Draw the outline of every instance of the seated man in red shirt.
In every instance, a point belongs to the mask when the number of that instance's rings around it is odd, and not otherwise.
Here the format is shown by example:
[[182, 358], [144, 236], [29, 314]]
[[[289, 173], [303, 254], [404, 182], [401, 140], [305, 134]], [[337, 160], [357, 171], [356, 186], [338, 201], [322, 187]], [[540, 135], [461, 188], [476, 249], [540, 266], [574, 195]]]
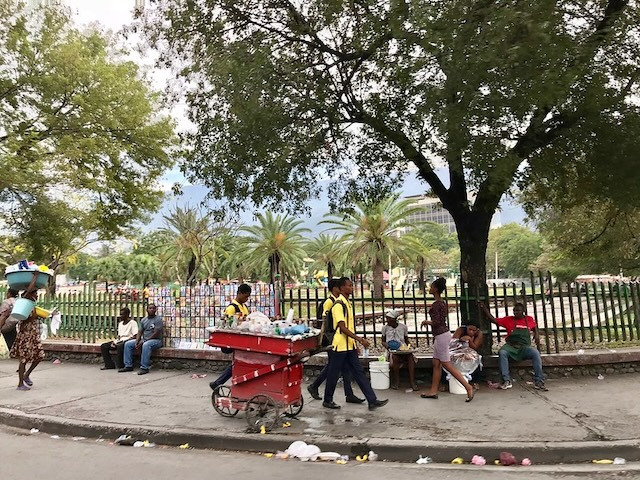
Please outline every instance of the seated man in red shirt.
[[531, 346], [531, 332], [533, 332], [535, 341], [538, 348], [540, 343], [536, 322], [533, 317], [524, 315], [524, 306], [521, 302], [515, 304], [513, 310], [513, 316], [495, 318], [484, 303], [478, 302], [481, 308], [490, 321], [507, 330], [506, 342], [499, 351], [499, 367], [502, 380], [501, 389], [510, 389], [512, 385], [509, 369], [509, 359], [516, 361], [531, 359], [534, 372], [534, 388], [540, 390], [547, 391], [544, 382], [541, 357], [538, 349]]

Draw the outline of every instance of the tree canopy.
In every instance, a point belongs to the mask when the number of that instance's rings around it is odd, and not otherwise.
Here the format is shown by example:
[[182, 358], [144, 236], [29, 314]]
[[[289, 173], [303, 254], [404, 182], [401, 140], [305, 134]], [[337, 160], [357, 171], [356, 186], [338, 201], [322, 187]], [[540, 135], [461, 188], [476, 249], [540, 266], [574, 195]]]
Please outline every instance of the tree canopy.
[[[460, 245], [462, 281], [475, 285], [484, 283], [486, 272], [485, 256], [491, 218], [503, 194], [514, 188], [540, 184], [555, 189], [572, 183], [578, 161], [584, 185], [596, 185], [613, 147], [613, 164], [621, 168], [606, 170], [613, 187], [620, 176], [622, 189], [633, 188], [640, 169], [629, 169], [622, 159], [640, 150], [638, 129], [639, 5], [633, 0], [583, 0], [520, 2], [488, 0], [376, 0], [372, 1], [312, 0], [164, 0], [147, 9], [139, 22], [151, 45], [160, 51], [160, 64], [174, 67], [185, 88], [189, 117], [195, 127], [183, 166], [186, 176], [209, 187], [213, 195], [296, 210], [316, 191], [316, 181], [328, 173], [345, 187], [334, 192], [377, 190], [369, 185], [387, 186], [389, 175], [402, 173], [412, 164], [456, 222]], [[440, 165], [446, 166], [446, 181], [435, 173]], [[625, 149], [617, 149], [615, 139], [624, 136]]]
[[159, 206], [163, 196], [157, 182], [158, 178], [172, 163], [170, 152], [175, 142], [172, 121], [161, 113], [158, 94], [153, 92], [134, 62], [126, 60], [109, 37], [96, 30], [80, 31], [72, 25], [69, 15], [62, 9], [47, 9], [26, 15], [15, 0], [0, 0], [0, 116], [0, 211], [4, 227], [24, 240], [28, 255], [35, 260], [58, 263], [61, 259], [80, 248], [91, 238], [109, 239], [122, 234], [136, 221], [142, 220]]

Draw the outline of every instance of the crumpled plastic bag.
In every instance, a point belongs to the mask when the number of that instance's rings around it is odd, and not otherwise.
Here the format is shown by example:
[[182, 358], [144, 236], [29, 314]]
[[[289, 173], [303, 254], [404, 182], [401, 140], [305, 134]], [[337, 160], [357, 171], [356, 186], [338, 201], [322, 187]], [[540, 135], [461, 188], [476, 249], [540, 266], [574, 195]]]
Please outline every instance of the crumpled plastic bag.
[[315, 445], [310, 444], [306, 444], [306, 442], [300, 441], [295, 441], [287, 448], [286, 453], [293, 457], [299, 458], [302, 461], [316, 460], [321, 452], [321, 449]]

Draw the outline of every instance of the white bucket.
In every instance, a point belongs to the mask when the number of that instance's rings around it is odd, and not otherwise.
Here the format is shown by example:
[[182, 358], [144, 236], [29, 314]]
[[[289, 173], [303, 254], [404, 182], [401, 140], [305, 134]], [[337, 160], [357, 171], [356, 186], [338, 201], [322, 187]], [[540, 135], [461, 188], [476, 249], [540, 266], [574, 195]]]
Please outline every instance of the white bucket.
[[463, 385], [456, 379], [452, 376], [449, 380], [449, 392], [453, 394], [467, 394], [467, 392]]
[[385, 361], [374, 361], [369, 363], [370, 376], [372, 388], [378, 390], [384, 390], [389, 389], [390, 383], [389, 375], [389, 371], [390, 367], [389, 362]]

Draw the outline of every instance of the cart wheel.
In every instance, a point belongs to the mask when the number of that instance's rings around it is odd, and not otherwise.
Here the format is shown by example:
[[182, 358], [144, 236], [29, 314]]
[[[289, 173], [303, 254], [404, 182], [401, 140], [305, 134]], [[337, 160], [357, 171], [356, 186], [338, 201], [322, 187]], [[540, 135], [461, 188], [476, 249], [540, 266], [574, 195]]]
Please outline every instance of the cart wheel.
[[230, 407], [224, 406], [220, 406], [216, 400], [223, 397], [228, 398], [231, 396], [231, 389], [227, 386], [221, 385], [216, 388], [212, 394], [212, 403], [213, 407], [221, 416], [228, 417], [233, 417], [237, 414], [239, 410], [234, 409]]
[[246, 409], [246, 420], [250, 428], [256, 431], [259, 431], [263, 425], [267, 431], [275, 427], [280, 419], [278, 407], [272, 397], [264, 395], [256, 395], [247, 402]]
[[287, 408], [285, 412], [285, 415], [289, 417], [296, 417], [302, 411], [304, 402], [303, 398], [301, 395], [299, 402], [292, 404], [290, 404]]

